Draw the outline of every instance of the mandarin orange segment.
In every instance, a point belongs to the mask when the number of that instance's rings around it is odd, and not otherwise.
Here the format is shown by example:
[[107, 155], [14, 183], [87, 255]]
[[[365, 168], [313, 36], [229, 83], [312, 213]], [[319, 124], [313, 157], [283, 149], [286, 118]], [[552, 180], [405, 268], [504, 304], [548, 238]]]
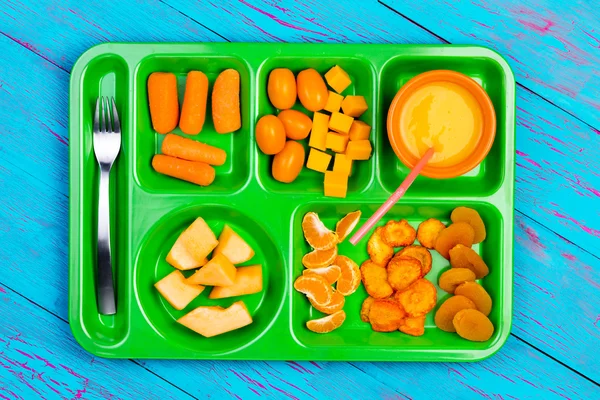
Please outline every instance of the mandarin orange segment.
[[315, 250], [303, 256], [302, 260], [302, 264], [307, 268], [311, 269], [316, 268], [326, 267], [332, 264], [338, 254], [337, 246], [335, 246], [330, 249], [326, 250]]
[[333, 295], [333, 289], [322, 276], [305, 276], [303, 275], [298, 277], [294, 283], [294, 288], [299, 292], [304, 294], [317, 305], [323, 306], [329, 303]]
[[340, 279], [341, 275], [341, 268], [336, 265], [330, 265], [326, 267], [307, 269], [303, 271], [302, 275], [307, 276], [320, 276], [324, 278], [330, 285], [336, 282]]
[[345, 298], [339, 291], [335, 291], [330, 302], [324, 306], [320, 306], [314, 302], [309, 298], [309, 300], [314, 308], [319, 311], [326, 314], [332, 314], [339, 311], [343, 309], [345, 302]]
[[341, 310], [322, 318], [308, 321], [306, 324], [307, 328], [313, 332], [318, 333], [327, 333], [332, 331], [340, 327], [345, 320], [346, 316], [345, 311]]
[[353, 231], [360, 219], [361, 215], [361, 211], [357, 210], [359, 211], [350, 212], [339, 221], [337, 222], [336, 227], [336, 231], [340, 243]]
[[334, 262], [334, 264], [340, 267], [341, 271], [341, 276], [338, 281], [336, 287], [337, 291], [346, 296], [350, 295], [356, 291], [361, 282], [361, 273], [357, 264], [349, 258], [345, 256], [338, 255], [338, 256]]
[[336, 233], [328, 229], [319, 218], [318, 214], [309, 211], [304, 217], [302, 223], [302, 227], [305, 239], [314, 250], [327, 250], [337, 245], [339, 241]]

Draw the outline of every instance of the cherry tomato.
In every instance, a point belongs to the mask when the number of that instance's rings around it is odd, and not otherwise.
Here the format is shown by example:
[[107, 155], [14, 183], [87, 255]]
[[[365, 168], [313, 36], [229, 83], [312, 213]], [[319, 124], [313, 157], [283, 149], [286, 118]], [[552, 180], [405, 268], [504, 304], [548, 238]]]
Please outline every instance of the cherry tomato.
[[277, 117], [283, 124], [286, 136], [290, 139], [297, 140], [305, 139], [310, 133], [312, 126], [312, 119], [305, 114], [299, 111], [289, 109], [291, 110], [285, 110], [280, 112]]
[[272, 167], [272, 176], [278, 181], [285, 183], [290, 183], [294, 181], [300, 173], [304, 164], [305, 156], [305, 152], [304, 147], [299, 143], [291, 140], [286, 142], [283, 150], [274, 156]]
[[328, 96], [328, 91], [325, 82], [319, 73], [316, 70], [312, 69], [307, 69], [300, 72], [297, 77], [297, 87], [298, 97], [302, 105], [309, 111], [318, 111], [323, 109], [326, 104]]
[[282, 121], [273, 115], [265, 115], [258, 120], [256, 127], [256, 139], [258, 146], [263, 153], [270, 155], [279, 153], [284, 147], [286, 140], [285, 130]]
[[273, 106], [281, 110], [289, 109], [295, 104], [297, 92], [295, 77], [291, 70], [283, 68], [278, 68], [271, 71], [268, 78], [267, 91], [269, 99]]

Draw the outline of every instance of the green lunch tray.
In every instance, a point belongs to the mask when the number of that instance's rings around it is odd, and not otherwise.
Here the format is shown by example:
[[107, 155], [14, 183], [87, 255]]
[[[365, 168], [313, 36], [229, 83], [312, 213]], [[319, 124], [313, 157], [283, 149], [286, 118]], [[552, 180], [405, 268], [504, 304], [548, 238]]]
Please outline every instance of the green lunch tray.
[[[72, 71], [70, 87], [70, 150], [69, 321], [76, 340], [88, 351], [100, 357], [190, 359], [380, 361], [476, 361], [490, 356], [500, 349], [510, 333], [512, 316], [515, 93], [515, 79], [506, 61], [494, 51], [477, 46], [415, 45], [202, 43], [120, 44], [107, 43], [91, 48], [80, 57]], [[362, 210], [361, 225], [387, 199], [408, 173], [390, 147], [385, 126], [388, 108], [395, 94], [411, 77], [434, 68], [459, 71], [478, 81], [489, 94], [497, 114], [497, 136], [488, 157], [475, 169], [455, 179], [440, 180], [418, 177], [408, 192], [382, 221], [405, 218], [414, 226], [433, 216], [448, 224], [451, 211], [458, 206], [472, 207], [480, 213], [487, 227], [487, 239], [474, 247], [490, 267], [490, 274], [480, 282], [494, 299], [490, 318], [496, 330], [487, 342], [471, 342], [436, 328], [433, 319], [436, 309], [449, 295], [438, 289], [438, 306], [427, 315], [425, 334], [416, 338], [399, 332], [377, 333], [358, 317], [366, 293], [362, 286], [345, 301], [346, 320], [340, 328], [328, 334], [312, 333], [305, 325], [308, 320], [324, 316], [312, 308], [304, 295], [293, 290], [293, 282], [303, 271], [301, 257], [311, 250], [303, 237], [301, 222], [305, 213], [314, 210], [331, 230], [347, 212]], [[349, 73], [353, 83], [343, 94], [364, 95], [370, 108], [360, 119], [373, 127], [371, 136], [374, 152], [370, 160], [355, 162], [345, 200], [323, 196], [323, 174], [305, 168], [292, 184], [282, 184], [271, 177], [271, 157], [260, 152], [255, 142], [255, 125], [260, 116], [277, 113], [267, 98], [267, 77], [272, 68], [285, 67], [296, 73], [310, 66], [323, 74], [336, 64]], [[154, 71], [172, 72], [177, 75], [181, 100], [188, 70], [201, 70], [213, 85], [219, 71], [234, 67], [241, 75], [241, 130], [223, 136], [215, 133], [208, 104], [203, 132], [192, 138], [227, 150], [227, 163], [217, 168], [214, 184], [204, 188], [155, 173], [151, 165], [152, 155], [159, 153], [163, 137], [152, 129], [147, 98], [147, 78]], [[263, 264], [263, 292], [251, 295], [210, 301], [208, 288], [181, 312], [170, 306], [152, 285], [174, 269], [164, 259], [180, 233], [198, 217], [203, 217], [218, 236], [224, 224], [228, 224], [253, 246], [257, 254], [246, 265]], [[97, 194], [99, 173], [92, 146], [92, 123], [96, 98], [114, 95], [122, 124], [122, 150], [112, 172], [111, 198], [114, 269], [117, 294], [117, 314], [110, 317], [98, 314], [95, 287]], [[208, 339], [175, 322], [179, 318], [199, 305], [228, 305], [243, 299], [255, 321], [244, 328]], [[368, 234], [354, 247], [346, 239], [338, 250], [359, 264], [366, 260]], [[426, 278], [435, 284], [450, 264], [433, 250], [433, 268]], [[295, 108], [305, 111], [297, 101]]]

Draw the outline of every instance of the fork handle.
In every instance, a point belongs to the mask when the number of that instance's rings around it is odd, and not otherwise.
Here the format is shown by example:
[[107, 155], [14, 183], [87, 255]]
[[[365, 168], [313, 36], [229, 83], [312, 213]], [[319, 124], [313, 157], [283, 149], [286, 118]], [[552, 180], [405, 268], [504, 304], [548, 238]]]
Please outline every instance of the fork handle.
[[110, 172], [111, 166], [106, 164], [100, 166], [100, 177], [97, 228], [98, 226], [97, 245], [97, 293], [98, 307], [101, 314], [108, 315], [112, 315], [116, 313], [116, 305], [113, 279], [111, 249], [110, 210], [109, 192]]

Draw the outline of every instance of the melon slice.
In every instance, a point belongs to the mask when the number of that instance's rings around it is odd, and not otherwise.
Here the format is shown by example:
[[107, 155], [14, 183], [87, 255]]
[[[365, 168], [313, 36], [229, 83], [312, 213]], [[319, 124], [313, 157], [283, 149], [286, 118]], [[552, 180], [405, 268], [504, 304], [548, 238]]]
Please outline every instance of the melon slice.
[[217, 306], [202, 306], [195, 309], [179, 319], [177, 322], [196, 332], [205, 337], [210, 337], [241, 328], [252, 323], [252, 318], [242, 300], [234, 303], [227, 309]]
[[214, 234], [203, 218], [198, 217], [182, 234], [180, 238], [181, 238], [183, 245], [189, 254], [199, 263], [203, 261], [219, 243]]
[[204, 290], [204, 286], [200, 285], [191, 284], [187, 282], [185, 277], [179, 270], [175, 270], [154, 285], [161, 294], [175, 309], [180, 310], [184, 308]]
[[183, 232], [176, 241], [167, 256], [166, 259], [167, 262], [174, 267], [180, 270], [188, 270], [197, 268], [206, 264], [209, 260], [205, 257], [201, 262], [196, 261], [196, 259], [188, 252], [183, 243], [182, 237]]
[[213, 286], [228, 286], [234, 283], [236, 275], [236, 268], [223, 254], [217, 254], [204, 266], [193, 274], [187, 281], [192, 284], [199, 284]]
[[214, 254], [223, 254], [234, 264], [239, 264], [250, 260], [255, 254], [254, 250], [231, 228], [227, 225], [225, 225], [222, 232], [219, 237], [218, 244], [214, 251]]
[[234, 283], [230, 286], [214, 287], [209, 295], [209, 299], [217, 299], [243, 295], [256, 293], [262, 291], [262, 265], [252, 265], [254, 266], [238, 267]]

